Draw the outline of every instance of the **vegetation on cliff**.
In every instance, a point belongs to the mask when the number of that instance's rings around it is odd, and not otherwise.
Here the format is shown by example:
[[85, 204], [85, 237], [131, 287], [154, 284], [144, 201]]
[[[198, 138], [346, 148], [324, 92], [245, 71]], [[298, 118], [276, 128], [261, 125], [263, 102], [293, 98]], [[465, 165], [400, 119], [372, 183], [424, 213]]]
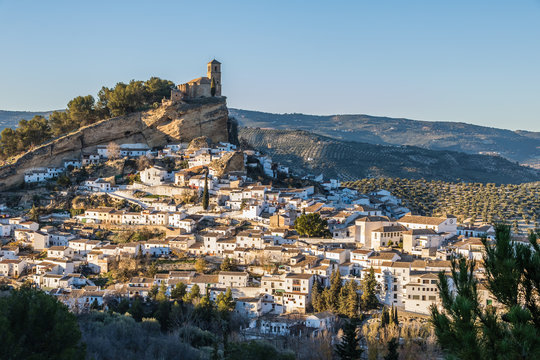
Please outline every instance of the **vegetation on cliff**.
[[26, 151], [47, 141], [82, 127], [107, 118], [123, 115], [157, 106], [162, 99], [169, 96], [171, 89], [175, 84], [171, 81], [153, 77], [146, 81], [138, 81], [132, 80], [127, 84], [119, 82], [112, 88], [102, 87], [98, 94], [97, 103], [93, 95], [79, 96], [68, 102], [66, 111], [55, 111], [50, 114], [48, 119], [40, 115], [36, 115], [30, 120], [21, 120], [16, 129], [6, 128], [0, 133], [0, 160], [4, 160], [19, 153]]

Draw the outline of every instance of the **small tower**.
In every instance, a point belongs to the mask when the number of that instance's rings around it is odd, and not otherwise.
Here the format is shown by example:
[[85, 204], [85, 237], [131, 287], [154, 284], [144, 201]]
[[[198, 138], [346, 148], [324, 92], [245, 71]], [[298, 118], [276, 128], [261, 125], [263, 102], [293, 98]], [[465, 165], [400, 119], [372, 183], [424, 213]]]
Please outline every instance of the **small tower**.
[[210, 81], [214, 80], [214, 81], [216, 88], [215, 96], [221, 96], [221, 63], [214, 59], [215, 60], [213, 60], [207, 64], [207, 76]]

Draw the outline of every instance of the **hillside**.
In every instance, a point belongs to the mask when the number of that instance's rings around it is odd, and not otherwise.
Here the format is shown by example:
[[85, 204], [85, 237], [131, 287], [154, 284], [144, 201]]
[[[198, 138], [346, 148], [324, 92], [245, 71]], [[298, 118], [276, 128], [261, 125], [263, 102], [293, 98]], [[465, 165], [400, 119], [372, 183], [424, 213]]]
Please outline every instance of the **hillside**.
[[367, 193], [380, 189], [388, 190], [395, 196], [403, 200], [407, 206], [416, 213], [429, 216], [436, 215], [453, 214], [461, 221], [469, 220], [470, 223], [491, 223], [501, 221], [506, 221], [513, 224], [514, 230], [518, 229], [525, 235], [529, 229], [538, 228], [538, 219], [540, 215], [540, 182], [518, 184], [520, 185], [501, 185], [473, 183], [457, 183], [437, 181], [413, 180], [394, 178], [379, 178], [377, 179], [363, 179], [342, 184], [345, 186], [357, 189], [362, 193]]
[[48, 117], [53, 111], [34, 112], [22, 111], [10, 111], [0, 110], [0, 131], [7, 127], [15, 128], [20, 120], [23, 119], [29, 120], [37, 115]]
[[240, 127], [239, 132], [240, 144], [248, 144], [259, 150], [272, 156], [273, 160], [288, 166], [299, 175], [311, 174], [316, 175], [323, 173], [326, 178], [335, 177], [345, 180], [354, 180], [366, 177], [398, 177], [402, 178], [452, 181], [510, 183], [520, 183], [540, 180], [540, 171], [520, 166], [503, 158], [496, 156], [473, 155], [454, 151], [437, 151], [409, 146], [389, 146], [339, 140], [328, 137], [299, 130], [281, 130], [246, 128]]
[[61, 166], [64, 159], [80, 158], [83, 152], [90, 152], [95, 150], [98, 145], [106, 145], [113, 141], [118, 144], [131, 143], [144, 143], [151, 147], [159, 147], [171, 142], [185, 142], [204, 135], [214, 141], [229, 141], [228, 114], [225, 97], [215, 98], [201, 98], [182, 101], [164, 101], [157, 108], [145, 111], [135, 112], [124, 115], [102, 120], [80, 128], [30, 150], [11, 159], [8, 164], [0, 168], [0, 191], [7, 190], [23, 183], [25, 172], [32, 168], [50, 166]]
[[522, 131], [513, 131], [456, 122], [421, 121], [397, 118], [379, 117], [364, 115], [343, 115], [321, 116], [298, 114], [276, 114], [236, 109], [229, 109], [231, 115], [237, 119], [240, 126], [290, 130], [295, 129], [311, 131], [315, 131], [319, 134], [346, 141], [353, 141], [384, 145], [408, 145], [421, 147], [434, 150], [447, 150], [460, 151], [472, 154], [478, 154], [482, 152], [490, 152], [497, 153], [510, 160], [532, 165], [540, 163], [540, 132]]

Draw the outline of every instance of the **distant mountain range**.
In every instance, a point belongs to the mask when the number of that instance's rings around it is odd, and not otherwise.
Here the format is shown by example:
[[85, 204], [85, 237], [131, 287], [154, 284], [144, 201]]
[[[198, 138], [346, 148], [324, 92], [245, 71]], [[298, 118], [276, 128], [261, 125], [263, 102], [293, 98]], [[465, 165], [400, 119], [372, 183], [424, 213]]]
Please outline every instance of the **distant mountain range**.
[[[540, 165], [540, 132], [512, 131], [461, 123], [420, 121], [362, 115], [347, 115], [319, 116], [299, 114], [275, 114], [229, 108], [229, 114], [237, 119], [239, 125], [239, 139], [259, 150], [271, 155], [274, 160], [290, 167], [297, 175], [314, 174], [324, 174], [326, 178], [339, 178], [343, 180], [355, 180], [359, 178], [380, 176], [435, 180], [476, 182], [515, 183], [540, 181], [540, 171], [516, 164]], [[15, 127], [22, 118], [29, 120], [36, 115], [48, 116], [53, 111], [35, 112], [13, 111], [0, 111], [0, 130], [6, 127]], [[485, 156], [480, 154], [498, 154], [501, 156]]]
[[517, 161], [522, 164], [534, 166], [540, 165], [540, 132], [522, 131], [514, 131], [474, 125], [458, 122], [421, 121], [398, 118], [380, 117], [365, 115], [338, 115], [322, 116], [298, 114], [276, 114], [236, 109], [229, 109], [231, 116], [235, 117], [241, 126], [290, 130], [296, 129], [310, 131], [336, 139], [382, 145], [410, 145], [435, 150], [445, 150], [460, 151], [472, 154], [497, 154], [512, 161]]
[[239, 127], [238, 136], [241, 144], [248, 144], [261, 151], [270, 155], [274, 161], [287, 166], [298, 175], [317, 175], [322, 174], [327, 178], [338, 178], [342, 180], [354, 180], [367, 177], [398, 177], [403, 178], [451, 181], [507, 183], [516, 183], [540, 181], [540, 171], [532, 168], [521, 166], [499, 156], [476, 155], [446, 150], [432, 150], [410, 146], [396, 146], [380, 145], [340, 140], [301, 130], [281, 130]]

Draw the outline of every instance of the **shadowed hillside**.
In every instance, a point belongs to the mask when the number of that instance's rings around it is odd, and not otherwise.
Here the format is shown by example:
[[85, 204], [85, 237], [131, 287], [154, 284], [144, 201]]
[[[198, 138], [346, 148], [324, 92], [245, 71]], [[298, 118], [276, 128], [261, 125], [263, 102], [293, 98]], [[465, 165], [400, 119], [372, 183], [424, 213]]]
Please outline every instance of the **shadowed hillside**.
[[365, 177], [397, 177], [413, 179], [478, 182], [511, 183], [531, 182], [540, 180], [540, 173], [536, 170], [521, 166], [497, 156], [474, 155], [452, 151], [437, 151], [409, 146], [387, 146], [340, 140], [299, 130], [281, 130], [246, 128], [239, 128], [240, 143], [249, 144], [258, 150], [270, 154], [274, 161], [290, 166], [291, 170], [300, 175], [309, 174], [324, 174], [326, 178], [337, 177], [343, 180], [352, 180]]
[[240, 126], [281, 129], [290, 130], [294, 129], [314, 131], [319, 134], [343, 140], [385, 145], [406, 145], [417, 146], [435, 150], [450, 150], [476, 154], [483, 152], [497, 153], [510, 160], [526, 164], [535, 164], [540, 163], [540, 133], [528, 131], [514, 131], [480, 126], [457, 122], [418, 121], [414, 120], [383, 117], [377, 117], [366, 115], [345, 115], [321, 116], [298, 114], [276, 114], [235, 109], [229, 109], [231, 115], [237, 119]]

